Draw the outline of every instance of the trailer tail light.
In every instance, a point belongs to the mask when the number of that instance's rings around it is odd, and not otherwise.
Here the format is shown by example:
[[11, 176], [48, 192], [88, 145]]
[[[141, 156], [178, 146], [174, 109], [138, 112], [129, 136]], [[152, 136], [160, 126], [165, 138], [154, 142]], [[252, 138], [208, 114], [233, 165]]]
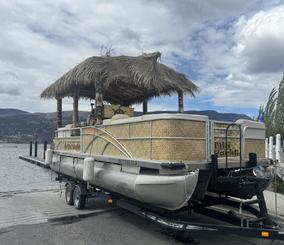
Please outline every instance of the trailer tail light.
[[269, 238], [269, 232], [265, 231], [262, 231], [261, 233], [261, 237], [265, 238]]

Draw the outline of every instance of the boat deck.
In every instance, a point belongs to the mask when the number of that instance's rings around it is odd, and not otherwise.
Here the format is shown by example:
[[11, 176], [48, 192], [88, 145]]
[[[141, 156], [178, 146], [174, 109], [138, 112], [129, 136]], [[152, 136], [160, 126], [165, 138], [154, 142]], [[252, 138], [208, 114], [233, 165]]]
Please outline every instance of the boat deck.
[[[166, 162], [168, 161], [153, 160], [141, 159], [129, 159], [110, 156], [101, 156], [95, 155], [97, 156], [92, 156], [98, 161], [111, 163], [118, 164], [125, 164], [131, 166], [139, 166], [156, 169], [161, 169], [161, 163]], [[184, 161], [184, 162], [187, 166], [189, 170], [204, 169], [210, 169], [210, 166], [211, 162], [207, 161]], [[78, 153], [74, 153], [59, 151], [54, 151], [58, 154], [73, 157], [80, 158], [84, 158], [89, 156], [88, 154]], [[231, 168], [239, 168], [240, 164], [239, 157], [229, 157], [228, 160], [228, 167]], [[226, 159], [224, 158], [218, 158], [218, 168], [221, 169], [226, 168]], [[258, 161], [258, 165], [267, 165], [268, 159], [263, 158], [259, 158]], [[247, 165], [248, 159], [243, 159], [242, 162], [242, 167], [248, 166]]]

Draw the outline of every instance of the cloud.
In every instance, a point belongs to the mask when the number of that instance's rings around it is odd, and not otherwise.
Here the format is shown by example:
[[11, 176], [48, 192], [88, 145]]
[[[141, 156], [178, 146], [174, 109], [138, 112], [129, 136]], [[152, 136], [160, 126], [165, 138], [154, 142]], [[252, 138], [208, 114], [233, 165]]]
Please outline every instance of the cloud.
[[237, 108], [257, 108], [265, 102], [271, 89], [273, 85], [273, 81], [279, 81], [280, 77], [274, 75], [272, 80], [271, 75], [263, 75], [262, 77], [253, 75], [241, 74], [234, 74], [230, 74], [224, 79], [218, 83], [213, 86], [206, 87], [204, 93], [212, 95], [210, 101], [219, 106], [223, 106]]
[[15, 96], [20, 95], [20, 90], [18, 86], [18, 77], [15, 73], [11, 72], [0, 73], [0, 94], [4, 94], [12, 96]]
[[[24, 1], [16, 0], [0, 1], [0, 19], [1, 23], [0, 44], [0, 70], [5, 76], [0, 76], [0, 107], [16, 107], [31, 111], [55, 111], [54, 101], [49, 103], [39, 98], [40, 92], [47, 86], [71, 68], [89, 56], [100, 55], [102, 46], [111, 47], [114, 55], [138, 55], [144, 52], [162, 51], [162, 62], [184, 72], [198, 84], [202, 90], [195, 103], [208, 101], [214, 105], [238, 107], [255, 107], [262, 102], [273, 85], [273, 81], [278, 81], [282, 67], [280, 56], [283, 56], [283, 9], [276, 0], [268, 2], [258, 0], [252, 1], [241, 0], [237, 1], [217, 0], [203, 1], [185, 0], [175, 1], [165, 0], [113, 1], [86, 0], [83, 4], [73, 0], [44, 1], [28, 0]], [[172, 108], [172, 99], [162, 99], [166, 107]], [[159, 108], [159, 101], [154, 100], [150, 108]], [[89, 109], [88, 102], [80, 102], [81, 108]], [[71, 109], [71, 102], [67, 100], [64, 108]], [[250, 98], [252, 88], [256, 98]], [[16, 78], [12, 76], [6, 74], [16, 74]]]
[[283, 59], [284, 55], [284, 6], [279, 6], [267, 11], [260, 11], [248, 20], [242, 16], [236, 24], [236, 42], [235, 53], [246, 61], [247, 72], [254, 73], [261, 73], [265, 72], [269, 73], [280, 72], [284, 71], [284, 63]]
[[277, 85], [282, 78], [284, 69], [284, 5], [271, 8], [265, 11], [261, 10], [254, 13], [246, 17], [243, 15], [236, 19], [229, 22], [221, 22], [207, 26], [203, 29], [197, 31], [192, 43], [196, 50], [197, 55], [195, 61], [198, 65], [198, 80], [203, 89], [200, 95], [201, 100], [209, 102], [216, 106], [222, 106], [234, 108], [257, 108], [266, 102], [270, 90]]

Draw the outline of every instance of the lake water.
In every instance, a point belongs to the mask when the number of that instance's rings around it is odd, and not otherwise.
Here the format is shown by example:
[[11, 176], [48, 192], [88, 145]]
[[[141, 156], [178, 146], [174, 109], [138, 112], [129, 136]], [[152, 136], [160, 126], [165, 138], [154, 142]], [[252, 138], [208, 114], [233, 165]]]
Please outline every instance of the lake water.
[[[28, 155], [29, 151], [29, 144], [0, 144], [0, 196], [8, 192], [29, 192], [43, 190], [55, 189], [59, 187], [59, 183], [54, 180], [56, 176], [51, 171], [32, 164], [19, 159], [19, 155]], [[43, 145], [38, 144], [38, 156], [42, 156], [43, 152]]]

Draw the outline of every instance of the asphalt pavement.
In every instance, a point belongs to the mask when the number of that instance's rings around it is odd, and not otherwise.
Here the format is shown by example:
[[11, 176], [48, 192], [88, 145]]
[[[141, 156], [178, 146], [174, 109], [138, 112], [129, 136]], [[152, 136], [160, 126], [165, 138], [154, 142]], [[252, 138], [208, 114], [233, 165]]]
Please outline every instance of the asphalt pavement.
[[[106, 200], [93, 200], [89, 202], [85, 210], [76, 210], [71, 206], [65, 204], [64, 196], [58, 191], [37, 192], [6, 195], [0, 197], [0, 245], [60, 245], [81, 244], [85, 245], [121, 244], [125, 245], [130, 244], [192, 244], [228, 244], [232, 245], [237, 244], [284, 244], [284, 242], [257, 239], [244, 237], [236, 235], [217, 233], [213, 231], [195, 231], [185, 236], [170, 231], [124, 210], [111, 205], [106, 204]], [[271, 193], [271, 202], [273, 197]]]

